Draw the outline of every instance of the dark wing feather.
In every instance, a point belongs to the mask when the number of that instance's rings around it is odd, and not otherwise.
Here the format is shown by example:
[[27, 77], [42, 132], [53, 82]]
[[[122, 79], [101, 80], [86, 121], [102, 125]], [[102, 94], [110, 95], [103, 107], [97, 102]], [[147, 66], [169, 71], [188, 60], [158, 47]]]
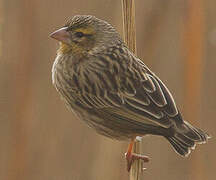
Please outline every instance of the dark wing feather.
[[[88, 81], [91, 81], [92, 86], [97, 87], [99, 93], [83, 92], [81, 93], [82, 99], [80, 103], [89, 108], [103, 112], [107, 112], [119, 115], [120, 119], [129, 118], [133, 122], [137, 122], [145, 124], [149, 124], [169, 128], [173, 123], [174, 120], [170, 119], [177, 115], [178, 111], [172, 96], [169, 91], [159, 78], [147, 68], [145, 64], [138, 59], [125, 48], [113, 51], [106, 54], [97, 55], [97, 59], [87, 66], [89, 71]], [[85, 81], [81, 82], [85, 84]]]

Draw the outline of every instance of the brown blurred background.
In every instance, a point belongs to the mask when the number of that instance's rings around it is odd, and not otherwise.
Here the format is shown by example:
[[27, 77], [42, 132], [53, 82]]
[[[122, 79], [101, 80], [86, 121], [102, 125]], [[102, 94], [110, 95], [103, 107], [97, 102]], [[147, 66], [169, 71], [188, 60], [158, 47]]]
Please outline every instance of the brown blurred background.
[[[62, 26], [68, 17], [78, 14], [91, 14], [108, 21], [115, 26], [118, 31], [122, 34], [121, 0], [115, 0], [44, 0], [31, 1], [27, 0], [0, 0], [0, 143], [0, 180], [112, 180], [128, 180], [128, 175], [124, 158], [124, 153], [127, 147], [127, 143], [114, 141], [98, 135], [75, 117], [65, 106], [51, 83], [51, 69], [58, 43], [48, 37], [49, 33]], [[216, 0], [136, 0], [136, 16], [138, 56], [165, 82], [173, 94], [180, 109], [183, 113], [186, 120], [209, 132], [215, 138], [216, 122], [215, 116], [216, 100], [216, 82], [215, 78], [216, 60]], [[147, 169], [141, 179], [146, 180], [214, 180], [216, 163], [215, 152], [216, 148], [215, 139], [213, 138], [205, 145], [199, 145], [193, 153], [186, 159], [177, 155], [166, 140], [162, 138], [149, 136], [143, 139], [143, 153], [151, 157], [151, 162], [145, 165]]]

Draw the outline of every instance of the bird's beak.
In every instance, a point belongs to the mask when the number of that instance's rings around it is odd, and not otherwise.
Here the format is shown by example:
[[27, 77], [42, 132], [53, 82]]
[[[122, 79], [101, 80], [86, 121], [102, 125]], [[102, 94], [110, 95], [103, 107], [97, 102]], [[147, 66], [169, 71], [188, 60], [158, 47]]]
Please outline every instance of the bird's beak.
[[70, 34], [67, 30], [68, 27], [64, 27], [60, 29], [59, 29], [56, 31], [50, 34], [50, 37], [62, 42], [68, 44], [70, 44]]

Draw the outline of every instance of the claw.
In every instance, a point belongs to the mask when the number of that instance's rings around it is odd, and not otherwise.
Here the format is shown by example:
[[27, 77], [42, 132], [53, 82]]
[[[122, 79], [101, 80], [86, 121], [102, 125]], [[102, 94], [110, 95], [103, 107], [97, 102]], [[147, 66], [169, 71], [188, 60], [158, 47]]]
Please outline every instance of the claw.
[[[136, 138], [134, 138], [133, 138], [130, 143], [128, 149], [126, 154], [125, 152], [125, 157], [127, 161], [127, 169], [129, 173], [130, 170], [132, 165], [135, 160], [142, 160], [143, 163], [148, 162], [150, 161], [148, 160], [150, 160], [148, 156], [145, 156], [140, 154], [132, 153], [132, 149], [133, 149], [134, 142]], [[144, 170], [145, 170], [145, 168], [141, 168]], [[140, 136], [139, 138], [136, 139], [139, 139], [140, 141]]]
[[[134, 161], [137, 160], [142, 160], [145, 164], [145, 162], [149, 162], [149, 160], [150, 160], [148, 156], [146, 156], [139, 154], [127, 152], [126, 154], [125, 152], [125, 157], [127, 161], [127, 171], [129, 172]], [[142, 168], [142, 170], [144, 170], [147, 168]]]

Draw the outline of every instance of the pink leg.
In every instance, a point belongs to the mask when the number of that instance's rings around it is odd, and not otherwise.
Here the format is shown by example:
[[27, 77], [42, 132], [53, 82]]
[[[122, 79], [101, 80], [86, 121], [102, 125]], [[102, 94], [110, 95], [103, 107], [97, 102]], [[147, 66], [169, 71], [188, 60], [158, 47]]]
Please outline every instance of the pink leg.
[[149, 162], [149, 158], [146, 156], [140, 154], [132, 153], [132, 151], [134, 143], [134, 139], [132, 139], [129, 145], [127, 152], [126, 151], [125, 155], [127, 162], [127, 169], [129, 173], [130, 170], [132, 165], [135, 160], [143, 160], [143, 162]]

